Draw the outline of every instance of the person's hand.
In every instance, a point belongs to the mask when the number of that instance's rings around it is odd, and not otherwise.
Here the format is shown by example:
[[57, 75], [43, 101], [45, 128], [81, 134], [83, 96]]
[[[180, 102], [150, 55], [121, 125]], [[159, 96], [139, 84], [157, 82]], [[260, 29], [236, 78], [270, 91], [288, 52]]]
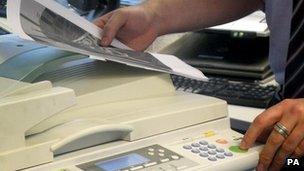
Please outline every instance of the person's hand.
[[146, 49], [158, 36], [158, 32], [157, 28], [158, 24], [156, 20], [156, 16], [154, 12], [150, 9], [143, 5], [139, 5], [141, 6], [136, 6], [119, 9], [115, 11], [109, 13], [97, 19], [95, 22], [96, 25], [103, 29], [103, 33], [101, 41], [101, 46], [109, 46], [114, 38], [116, 38], [131, 48], [137, 51], [141, 51]]
[[[298, 99], [290, 100], [288, 99], [270, 108], [258, 116], [254, 121], [246, 133], [240, 145], [240, 149], [247, 149], [251, 147], [258, 138], [262, 136], [269, 135], [265, 145], [260, 155], [259, 162], [257, 168], [258, 171], [265, 170], [279, 170], [284, 165], [286, 157], [293, 157], [298, 158], [304, 155], [304, 99]], [[279, 123], [286, 127], [289, 135], [285, 138], [275, 130], [273, 128], [276, 123]]]

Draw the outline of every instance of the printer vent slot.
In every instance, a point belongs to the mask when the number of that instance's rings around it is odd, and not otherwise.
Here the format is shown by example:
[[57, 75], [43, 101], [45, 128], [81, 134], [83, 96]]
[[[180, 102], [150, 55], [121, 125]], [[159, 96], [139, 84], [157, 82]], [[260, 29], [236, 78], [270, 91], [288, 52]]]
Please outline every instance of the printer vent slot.
[[89, 61], [89, 62], [62, 68], [60, 68], [56, 70], [51, 71], [47, 71], [42, 74], [34, 80], [34, 82], [38, 82], [46, 80], [48, 80], [55, 83], [63, 80], [78, 78], [84, 77], [97, 74], [99, 69], [100, 69], [99, 64], [101, 62], [95, 61]]

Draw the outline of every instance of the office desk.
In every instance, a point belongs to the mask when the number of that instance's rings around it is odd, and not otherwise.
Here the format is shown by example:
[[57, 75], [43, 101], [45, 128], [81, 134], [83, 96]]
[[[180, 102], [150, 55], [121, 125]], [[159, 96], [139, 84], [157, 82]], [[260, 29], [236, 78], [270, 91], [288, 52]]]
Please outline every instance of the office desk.
[[249, 107], [240, 106], [232, 105], [228, 105], [228, 112], [230, 119], [231, 123], [231, 127], [235, 129], [242, 130], [246, 130], [255, 118], [256, 117], [266, 109], [261, 109]]

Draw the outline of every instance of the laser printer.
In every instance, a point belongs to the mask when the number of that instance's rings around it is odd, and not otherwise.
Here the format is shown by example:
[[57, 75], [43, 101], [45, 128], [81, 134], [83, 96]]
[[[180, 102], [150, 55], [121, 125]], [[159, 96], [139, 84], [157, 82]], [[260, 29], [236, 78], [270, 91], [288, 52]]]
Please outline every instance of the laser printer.
[[60, 171], [122, 171], [145, 170], [149, 171], [194, 170], [242, 170], [254, 168], [258, 161], [258, 156], [261, 145], [256, 145], [247, 151], [237, 148], [243, 135], [231, 130], [225, 101], [211, 97], [175, 91], [169, 75], [157, 72], [140, 69], [121, 64], [94, 60], [82, 55], [64, 51], [22, 40], [13, 35], [4, 35], [0, 39], [0, 171], [18, 170], [39, 171], [43, 170]]

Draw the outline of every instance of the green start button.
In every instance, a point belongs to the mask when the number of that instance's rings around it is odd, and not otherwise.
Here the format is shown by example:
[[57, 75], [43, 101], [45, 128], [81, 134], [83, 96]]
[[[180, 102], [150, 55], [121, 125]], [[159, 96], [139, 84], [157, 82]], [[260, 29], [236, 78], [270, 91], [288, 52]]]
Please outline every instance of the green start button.
[[243, 150], [238, 147], [240, 146], [231, 146], [230, 145], [229, 150], [236, 153], [245, 153], [249, 150]]

